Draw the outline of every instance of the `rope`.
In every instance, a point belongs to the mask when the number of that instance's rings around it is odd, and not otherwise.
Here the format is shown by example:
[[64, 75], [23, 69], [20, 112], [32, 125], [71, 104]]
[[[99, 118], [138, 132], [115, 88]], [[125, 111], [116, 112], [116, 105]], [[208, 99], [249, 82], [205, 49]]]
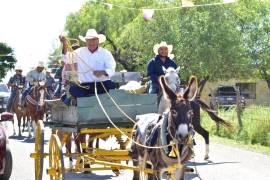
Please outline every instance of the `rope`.
[[[98, 2], [102, 4], [103, 4], [107, 6], [109, 6], [110, 10], [113, 7], [124, 8], [122, 9], [137, 10], [145, 10], [150, 9], [155, 11], [159, 11], [170, 10], [186, 8], [193, 7], [199, 7], [212, 6], [228, 4], [236, 3], [236, 1], [230, 1], [226, 2], [225, 0], [223, 2], [215, 3], [202, 4], [196, 5], [191, 5], [183, 6], [183, 3], [182, 6], [169, 7], [161, 8], [155, 8], [147, 7], [143, 8], [129, 7], [121, 5], [110, 3], [102, 1]], [[90, 0], [90, 2], [92, 2], [94, 3], [98, 1], [94, 0]]]
[[147, 148], [150, 149], [161, 149], [171, 146], [175, 145], [175, 143], [170, 144], [162, 146], [147, 146], [139, 143], [135, 141], [126, 134], [121, 129], [115, 125], [113, 121], [112, 121], [104, 108], [104, 107], [101, 102], [98, 96], [97, 91], [96, 84], [96, 80], [95, 83], [95, 95], [99, 105], [101, 108], [103, 112], [109, 121], [114, 127], [115, 128], [123, 135], [125, 135], [127, 138], [128, 139], [135, 144], [141, 147]]
[[193, 164], [195, 171], [195, 173], [200, 180], [202, 180], [202, 179], [199, 173], [198, 172], [197, 167], [195, 163], [195, 156], [193, 156], [192, 160], [193, 158]]

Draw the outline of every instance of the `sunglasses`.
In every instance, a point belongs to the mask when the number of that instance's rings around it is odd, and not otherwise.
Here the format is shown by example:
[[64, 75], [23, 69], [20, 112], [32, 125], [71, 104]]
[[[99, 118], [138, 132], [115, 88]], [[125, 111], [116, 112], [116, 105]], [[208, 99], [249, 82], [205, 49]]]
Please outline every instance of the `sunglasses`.
[[22, 70], [15, 70], [18, 72], [22, 72]]

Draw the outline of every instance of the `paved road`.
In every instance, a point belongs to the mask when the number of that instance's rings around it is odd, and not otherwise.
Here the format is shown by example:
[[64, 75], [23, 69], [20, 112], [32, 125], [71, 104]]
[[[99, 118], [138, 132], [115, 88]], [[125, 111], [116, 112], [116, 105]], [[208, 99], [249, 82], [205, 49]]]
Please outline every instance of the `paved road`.
[[[211, 161], [203, 161], [204, 151], [203, 143], [198, 140], [195, 148], [196, 160], [195, 164], [200, 176], [203, 180], [237, 180], [241, 179], [250, 180], [270, 180], [270, 173], [269, 169], [270, 165], [270, 156], [248, 151], [217, 144], [213, 144], [210, 148], [210, 157]], [[26, 131], [21, 138], [12, 135], [9, 142], [13, 156], [13, 162], [14, 162], [11, 180], [34, 180], [34, 166], [33, 159], [29, 158], [30, 152], [33, 152], [34, 146], [34, 140], [27, 137]], [[71, 180], [89, 179], [102, 180], [106, 179], [119, 180], [129, 180], [133, 176], [131, 171], [126, 170], [121, 172], [123, 173], [118, 177], [115, 177], [111, 171], [100, 171], [89, 175], [80, 173], [76, 174], [67, 174], [67, 179]], [[50, 135], [50, 129], [46, 126], [45, 133], [45, 143], [46, 141], [45, 151], [48, 151], [48, 142]], [[199, 179], [195, 173], [186, 175], [186, 180], [197, 180]], [[48, 175], [44, 174], [44, 179], [48, 179]], [[46, 159], [44, 164], [48, 164], [48, 159]], [[10, 134], [11, 125], [8, 125]], [[190, 166], [194, 166], [194, 164], [190, 162]]]

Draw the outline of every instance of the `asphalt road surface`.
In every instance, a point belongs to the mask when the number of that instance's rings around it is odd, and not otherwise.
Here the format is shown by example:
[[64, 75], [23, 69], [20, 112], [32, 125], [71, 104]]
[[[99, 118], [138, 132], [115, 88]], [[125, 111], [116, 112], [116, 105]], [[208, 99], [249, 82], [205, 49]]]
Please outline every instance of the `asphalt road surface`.
[[[211, 144], [210, 149], [210, 161], [203, 161], [204, 153], [204, 145], [202, 141], [196, 140], [197, 144], [195, 147], [195, 162], [191, 161], [189, 164], [190, 167], [196, 167], [198, 173], [187, 174], [185, 180], [199, 180], [198, 174], [203, 180], [238, 180], [242, 179], [247, 180], [270, 180], [270, 156], [245, 150], [235, 148], [218, 144]], [[34, 138], [28, 138], [28, 133], [24, 132], [21, 138], [12, 135], [11, 124], [8, 125], [8, 132], [10, 136], [9, 145], [11, 149], [13, 157], [13, 168], [11, 180], [34, 180], [34, 161], [30, 158], [30, 154], [34, 149]], [[97, 180], [103, 180], [107, 179], [118, 180], [131, 180], [133, 175], [132, 171], [126, 170], [121, 172], [120, 176], [116, 177], [111, 171], [100, 171], [89, 174], [78, 173], [76, 174], [67, 174], [65, 179], [72, 180], [90, 179]], [[45, 151], [48, 152], [48, 142], [51, 134], [50, 127], [45, 127]], [[45, 159], [44, 172], [48, 164], [48, 158]], [[48, 179], [50, 178], [43, 172], [43, 179]], [[107, 147], [110, 144], [106, 143]]]

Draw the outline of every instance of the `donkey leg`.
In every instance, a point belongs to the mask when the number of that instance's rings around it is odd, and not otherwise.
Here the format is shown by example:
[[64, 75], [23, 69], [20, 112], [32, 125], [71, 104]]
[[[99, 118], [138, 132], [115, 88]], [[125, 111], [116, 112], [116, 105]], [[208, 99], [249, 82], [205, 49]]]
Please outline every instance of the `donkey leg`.
[[[66, 150], [68, 154], [71, 154], [72, 140], [72, 134], [70, 134], [68, 139], [66, 140], [66, 144], [65, 147], [66, 145]], [[69, 168], [72, 168], [73, 164], [73, 161], [71, 155], [69, 158]]]
[[32, 137], [31, 130], [31, 129], [30, 125], [31, 127], [30, 123], [32, 122], [28, 121], [27, 123], [28, 127], [28, 131], [29, 133], [28, 137]]
[[[130, 148], [129, 150], [129, 154], [131, 157], [133, 164], [134, 167], [139, 167], [139, 156], [137, 146], [135, 143], [132, 143]], [[140, 178], [140, 172], [138, 171], [133, 170], [133, 180], [139, 180]]]
[[195, 124], [194, 126], [194, 130], [202, 136], [203, 136], [203, 137], [205, 141], [205, 148], [206, 148], [204, 160], [210, 159], [209, 158], [209, 132], [204, 129], [200, 124]]
[[36, 126], [36, 122], [34, 121], [32, 121], [33, 135], [35, 137]]
[[[15, 126], [14, 119], [12, 120], [13, 130], [13, 135], [15, 136], [16, 135]], [[18, 121], [19, 117], [16, 113], [16, 115]]]
[[25, 123], [26, 117], [25, 116], [21, 117], [23, 118], [22, 131], [23, 132], [26, 130], [24, 129], [25, 127]]
[[18, 136], [21, 137], [22, 136], [21, 133], [21, 122], [22, 116], [17, 116], [18, 126], [19, 132]]

